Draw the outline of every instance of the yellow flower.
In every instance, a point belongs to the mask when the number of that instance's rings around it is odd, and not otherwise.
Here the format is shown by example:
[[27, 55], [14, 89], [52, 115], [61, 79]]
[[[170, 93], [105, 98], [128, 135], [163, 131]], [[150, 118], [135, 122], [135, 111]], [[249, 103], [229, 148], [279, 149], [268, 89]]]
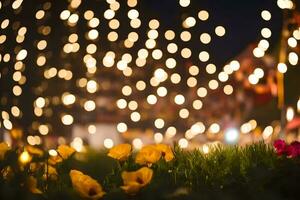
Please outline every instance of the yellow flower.
[[123, 161], [127, 159], [131, 152], [131, 150], [132, 148], [130, 144], [120, 144], [114, 147], [109, 150], [108, 156], [118, 160]]
[[7, 151], [11, 149], [10, 148], [7, 143], [3, 142], [1, 143], [0, 144], [0, 160], [3, 160]]
[[162, 156], [165, 160], [166, 161], [168, 162], [174, 159], [174, 155], [172, 150], [170, 146], [163, 144], [157, 144], [156, 147], [160, 152], [161, 150]]
[[14, 140], [18, 140], [22, 138], [23, 134], [23, 131], [21, 129], [15, 128], [10, 131], [11, 136]]
[[37, 182], [36, 178], [35, 178], [32, 176], [30, 176], [27, 180], [27, 182], [28, 188], [31, 193], [38, 194], [42, 194], [42, 191], [41, 190], [37, 188]]
[[75, 154], [75, 149], [67, 145], [60, 145], [57, 149], [58, 154], [64, 159], [66, 159], [70, 157], [74, 152]]
[[98, 199], [102, 197], [105, 193], [103, 190], [101, 185], [95, 180], [90, 177], [91, 176], [86, 175], [79, 171], [75, 170], [71, 170], [69, 176], [70, 174], [72, 184], [74, 189], [77, 191], [82, 198], [93, 199]]
[[58, 174], [56, 168], [52, 167], [54, 166], [48, 165], [48, 168], [47, 165], [45, 165], [45, 167], [43, 176], [44, 180], [45, 178], [46, 180], [48, 175], [48, 179], [53, 180], [57, 180]]
[[61, 162], [64, 160], [59, 156], [50, 156], [49, 160], [48, 158], [48, 163], [52, 165], [56, 165], [56, 164]]
[[143, 187], [150, 183], [151, 180], [153, 175], [153, 170], [147, 167], [143, 167], [138, 170], [133, 172], [129, 172], [125, 171], [122, 173], [122, 177], [124, 185], [120, 187], [127, 193], [130, 194], [135, 194]]
[[151, 165], [152, 163], [156, 163], [161, 157], [161, 151], [160, 151], [153, 145], [147, 145], [149, 146], [144, 146], [138, 153], [136, 157], [135, 162], [141, 165], [146, 165], [144, 164]]
[[43, 156], [44, 152], [40, 149], [32, 146], [27, 145], [25, 148], [25, 150], [31, 154], [31, 155], [35, 155], [40, 157]]

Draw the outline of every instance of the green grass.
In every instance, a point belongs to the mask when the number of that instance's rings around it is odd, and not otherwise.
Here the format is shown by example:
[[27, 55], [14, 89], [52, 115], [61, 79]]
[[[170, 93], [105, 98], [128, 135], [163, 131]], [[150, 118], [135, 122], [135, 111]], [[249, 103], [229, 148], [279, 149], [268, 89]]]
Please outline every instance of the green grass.
[[[243, 147], [218, 147], [208, 154], [204, 154], [198, 150], [190, 151], [186, 151], [182, 150], [177, 147], [174, 147], [175, 159], [169, 163], [162, 160], [150, 167], [154, 170], [154, 176], [151, 183], [134, 196], [127, 195], [119, 188], [122, 184], [121, 172], [125, 170], [135, 170], [141, 167], [134, 163], [134, 154], [126, 162], [121, 164], [106, 156], [106, 151], [98, 152], [91, 151], [86, 155], [77, 154], [57, 167], [60, 175], [58, 181], [44, 183], [40, 181], [45, 190], [44, 194], [41, 196], [30, 194], [20, 185], [26, 173], [15, 177], [9, 182], [5, 181], [1, 177], [0, 184], [0, 199], [56, 199], [75, 200], [80, 199], [76, 193], [72, 188], [68, 173], [72, 169], [76, 169], [81, 171], [97, 180], [104, 188], [107, 193], [103, 199], [111, 199], [115, 200], [128, 199], [158, 200], [171, 199], [185, 199], [189, 200], [198, 199], [275, 199], [300, 199], [299, 193], [300, 185], [300, 158], [293, 158], [295, 159], [277, 156], [272, 147], [262, 143], [258, 143]], [[1, 163], [2, 169], [5, 164]]]

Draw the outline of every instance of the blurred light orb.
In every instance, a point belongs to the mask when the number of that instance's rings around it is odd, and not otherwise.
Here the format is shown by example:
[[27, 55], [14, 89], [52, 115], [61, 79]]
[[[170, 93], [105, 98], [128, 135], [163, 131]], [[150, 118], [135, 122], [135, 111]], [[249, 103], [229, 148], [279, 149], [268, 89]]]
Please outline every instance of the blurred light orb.
[[272, 34], [271, 30], [268, 28], [263, 28], [261, 31], [261, 35], [265, 38], [270, 38]]
[[239, 131], [237, 129], [233, 128], [228, 128], [230, 129], [225, 130], [225, 142], [229, 144], [236, 144], [238, 140], [239, 136]]
[[260, 41], [258, 45], [258, 48], [262, 49], [264, 51], [268, 50], [269, 46], [269, 42], [267, 40], [264, 39], [260, 40]]
[[171, 82], [174, 84], [178, 84], [181, 80], [181, 76], [177, 73], [173, 73], [175, 74], [172, 74], [170, 78], [171, 78]]
[[184, 119], [188, 118], [189, 117], [189, 113], [188, 109], [184, 108], [182, 109], [180, 109], [179, 114], [180, 117]]
[[123, 122], [121, 122], [117, 124], [117, 131], [121, 133], [122, 133], [126, 132], [128, 128], [127, 129], [127, 125]]
[[30, 162], [32, 158], [30, 154], [26, 151], [24, 151], [20, 154], [19, 158], [19, 162], [23, 163], [21, 164], [26, 164]]
[[75, 103], [76, 99], [75, 95], [68, 93], [64, 93], [62, 96], [62, 101], [64, 105], [71, 105]]
[[40, 125], [38, 129], [41, 135], [47, 135], [49, 132], [49, 127], [47, 125], [41, 124], [43, 125]]
[[292, 107], [288, 107], [286, 113], [286, 117], [287, 121], [292, 121], [295, 115], [294, 109]]
[[195, 76], [199, 74], [199, 68], [197, 66], [193, 65], [189, 67], [189, 73], [193, 76]]
[[233, 92], [233, 87], [230, 85], [225, 85], [223, 90], [226, 95], [231, 95]]
[[261, 12], [261, 16], [265, 21], [269, 21], [271, 18], [271, 14], [268, 10], [264, 10]]
[[258, 47], [253, 50], [253, 55], [258, 58], [260, 58], [264, 56], [265, 54], [264, 50]]
[[222, 26], [218, 26], [215, 28], [215, 32], [217, 36], [221, 37], [225, 35], [226, 31], [224, 27]]
[[159, 87], [157, 90], [157, 95], [161, 97], [165, 97], [166, 96], [168, 92], [166, 88], [164, 87]]
[[298, 55], [294, 52], [290, 52], [288, 55], [288, 60], [290, 64], [295, 66], [296, 65], [298, 64]]
[[209, 44], [211, 41], [211, 36], [207, 33], [202, 33], [200, 36], [200, 41], [204, 44]]
[[114, 145], [114, 143], [112, 139], [108, 138], [106, 138], [105, 140], [104, 138], [103, 144], [105, 148], [109, 149], [113, 147]]
[[203, 98], [204, 97], [207, 95], [207, 89], [203, 87], [199, 87], [201, 88], [198, 88], [197, 93], [198, 96]]
[[208, 154], [210, 150], [209, 146], [206, 144], [205, 143], [202, 147], [202, 150], [204, 154]]
[[265, 139], [266, 140], [267, 139], [271, 136], [274, 130], [272, 126], [267, 126], [266, 128], [265, 126], [265, 130], [264, 128], [262, 135], [264, 140]]
[[180, 94], [177, 94], [174, 99], [174, 101], [177, 105], [181, 105], [184, 104], [185, 100], [184, 96]]
[[201, 51], [199, 54], [199, 60], [203, 62], [207, 62], [208, 61], [210, 57], [208, 52], [204, 51]]
[[155, 133], [154, 135], [154, 139], [155, 143], [161, 143], [163, 140], [163, 135], [160, 133]]
[[200, 110], [203, 106], [203, 104], [201, 100], [194, 100], [192, 105], [195, 110]]
[[48, 152], [49, 155], [54, 157], [58, 155], [58, 152], [54, 149], [50, 149]]
[[161, 129], [164, 127], [165, 123], [163, 119], [159, 118], [155, 120], [154, 124], [156, 128]]
[[133, 100], [134, 101], [130, 101], [128, 104], [128, 108], [131, 110], [136, 110], [138, 107], [138, 103], [137, 102]]
[[140, 121], [141, 117], [140, 113], [136, 112], [132, 112], [134, 113], [131, 113], [130, 117], [133, 122], [137, 122]]
[[209, 88], [213, 90], [217, 89], [219, 85], [218, 81], [213, 79], [214, 80], [210, 80], [208, 84]]
[[248, 79], [249, 83], [253, 85], [257, 84], [259, 81], [259, 79], [256, 75], [252, 74], [248, 77]]
[[188, 146], [188, 140], [184, 138], [181, 138], [178, 142], [179, 147], [183, 149], [187, 148]]
[[200, 12], [199, 10], [198, 17], [201, 21], [206, 21], [209, 17], [209, 13], [205, 10], [201, 10]]
[[280, 73], [284, 73], [283, 74], [287, 72], [287, 65], [284, 63], [278, 63], [277, 68], [277, 69]]
[[66, 114], [62, 116], [61, 120], [64, 125], [71, 125], [73, 123], [74, 119], [72, 115]]
[[143, 143], [141, 139], [139, 138], [135, 138], [132, 142], [132, 144], [135, 150], [136, 149], [141, 149], [143, 147]]
[[179, 0], [179, 2], [180, 6], [184, 7], [188, 7], [190, 4], [190, 0]]
[[215, 65], [210, 63], [210, 65], [209, 63], [206, 67], [206, 72], [209, 74], [214, 74], [216, 71], [216, 66]]
[[171, 126], [167, 128], [166, 132], [166, 136], [167, 138], [171, 138], [175, 136], [177, 131], [175, 127], [173, 126]]
[[88, 129], [89, 134], [95, 134], [97, 130], [95, 125], [90, 125], [89, 124]]
[[155, 95], [151, 94], [152, 95], [148, 95], [147, 100], [147, 102], [151, 105], [153, 105], [157, 103], [157, 97]]
[[257, 76], [259, 78], [263, 78], [264, 77], [264, 73], [263, 69], [259, 68], [256, 68], [254, 71], [255, 76]]
[[209, 127], [209, 131], [214, 134], [218, 133], [220, 130], [220, 125], [216, 123], [215, 123], [211, 124], [211, 126]]
[[84, 109], [89, 112], [93, 111], [94, 109], [95, 111], [96, 106], [95, 102], [93, 100], [89, 100], [85, 102], [84, 105]]

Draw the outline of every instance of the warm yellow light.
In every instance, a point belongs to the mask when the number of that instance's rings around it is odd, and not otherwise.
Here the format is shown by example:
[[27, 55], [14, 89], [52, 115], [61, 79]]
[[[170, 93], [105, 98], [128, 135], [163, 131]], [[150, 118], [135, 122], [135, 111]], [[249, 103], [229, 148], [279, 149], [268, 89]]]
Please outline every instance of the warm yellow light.
[[136, 149], [141, 149], [143, 147], [143, 143], [141, 139], [139, 138], [135, 138], [132, 142], [132, 144], [135, 150]]
[[269, 21], [271, 18], [271, 14], [268, 10], [264, 10], [261, 12], [261, 16], [265, 21]]
[[175, 32], [171, 30], [167, 30], [165, 33], [165, 38], [168, 40], [173, 40], [175, 37]]
[[201, 10], [198, 14], [198, 18], [203, 21], [206, 21], [209, 17], [209, 13], [205, 10]]
[[213, 79], [214, 80], [210, 80], [208, 84], [209, 88], [213, 90], [217, 89], [219, 85], [218, 81], [217, 81]]
[[270, 38], [272, 34], [271, 30], [268, 28], [263, 28], [261, 31], [261, 35], [265, 38]]
[[62, 116], [61, 120], [64, 125], [71, 125], [72, 124], [74, 120], [73, 116], [69, 115], [70, 114], [66, 114]]
[[157, 29], [158, 28], [160, 24], [158, 20], [154, 19], [150, 20], [149, 24], [149, 28], [152, 29]]
[[138, 103], [135, 101], [130, 101], [128, 104], [128, 108], [131, 110], [136, 110], [138, 107]]
[[154, 124], [156, 128], [160, 129], [164, 127], [165, 123], [163, 119], [159, 118], [155, 120]]
[[204, 51], [201, 51], [199, 54], [199, 60], [203, 62], [207, 62], [208, 61], [210, 57], [208, 52]]
[[157, 100], [157, 97], [155, 95], [151, 94], [152, 95], [148, 95], [147, 100], [148, 103], [152, 105], [156, 104]]
[[203, 44], [207, 44], [211, 42], [211, 36], [207, 33], [202, 33], [200, 36], [200, 40]]
[[215, 123], [211, 124], [211, 126], [209, 128], [210, 132], [215, 134], [219, 132], [220, 130], [220, 125], [216, 123]]
[[213, 64], [208, 64], [206, 67], [206, 72], [209, 74], [214, 74], [216, 71], [216, 66]]
[[184, 109], [180, 109], [179, 114], [180, 117], [184, 119], [188, 118], [189, 116], [189, 111], [187, 109], [183, 108]]
[[225, 85], [223, 90], [226, 95], [229, 95], [233, 93], [233, 87], [230, 85]]
[[117, 127], [117, 131], [122, 133], [127, 131], [127, 125], [125, 123], [121, 122], [122, 123], [118, 123]]
[[154, 135], [154, 139], [155, 143], [161, 143], [163, 140], [163, 135], [160, 133], [155, 133]]
[[142, 91], [146, 88], [146, 83], [143, 81], [141, 80], [137, 82], [136, 85], [137, 90]]
[[112, 139], [108, 138], [106, 138], [105, 140], [104, 138], [103, 144], [105, 148], [109, 149], [113, 147], [114, 145], [114, 143]]
[[178, 142], [179, 147], [184, 149], [185, 148], [189, 147], [188, 146], [188, 142], [185, 138], [181, 138]]
[[183, 31], [182, 33], [181, 31], [180, 37], [182, 41], [186, 42], [190, 40], [191, 38], [191, 33], [187, 31]]
[[203, 87], [200, 87], [199, 89], [198, 87], [197, 94], [199, 97], [205, 97], [207, 94], [207, 89]]
[[197, 79], [194, 77], [190, 77], [187, 79], [187, 83], [188, 87], [195, 87], [197, 84]]
[[259, 79], [256, 75], [252, 74], [248, 77], [248, 82], [249, 80], [250, 84], [254, 85], [258, 83], [259, 81]]
[[287, 65], [284, 63], [278, 63], [277, 68], [280, 73], [286, 73], [287, 71]]
[[202, 108], [203, 104], [201, 100], [194, 100], [193, 103], [193, 108], [196, 110], [200, 110]]
[[90, 125], [89, 124], [88, 129], [89, 134], [95, 134], [97, 130], [95, 125]]
[[286, 113], [286, 117], [287, 121], [292, 121], [294, 117], [295, 113], [293, 108], [292, 107], [288, 107]]
[[95, 110], [96, 106], [95, 102], [93, 100], [89, 100], [85, 102], [84, 105], [84, 109], [89, 112]]
[[180, 94], [177, 94], [174, 99], [174, 101], [177, 105], [181, 105], [184, 104], [185, 100], [184, 96]]
[[23, 151], [20, 155], [19, 158], [19, 162], [25, 165], [31, 162], [32, 158], [32, 157], [27, 151]]
[[133, 122], [137, 122], [141, 119], [141, 115], [137, 112], [132, 112], [134, 113], [131, 113], [130, 117]]
[[296, 65], [298, 64], [298, 55], [294, 52], [290, 52], [288, 56], [288, 59], [290, 64], [295, 66]]
[[179, 0], [179, 2], [180, 6], [184, 7], [188, 7], [190, 4], [190, 0]]
[[225, 35], [226, 31], [224, 27], [222, 26], [218, 26], [215, 28], [215, 32], [217, 36], [221, 37]]

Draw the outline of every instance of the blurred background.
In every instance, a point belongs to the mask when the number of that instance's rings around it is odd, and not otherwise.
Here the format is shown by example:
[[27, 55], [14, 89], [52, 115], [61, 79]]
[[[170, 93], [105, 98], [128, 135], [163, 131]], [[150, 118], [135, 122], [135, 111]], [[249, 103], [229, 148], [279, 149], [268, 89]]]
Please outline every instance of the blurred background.
[[258, 0], [246, 1], [224, 0], [118, 0], [63, 0], [59, 1], [35, 0], [0, 0], [0, 103], [1, 117], [0, 138], [12, 144], [18, 138], [22, 137], [26, 143], [53, 148], [58, 144], [69, 143], [79, 152], [88, 144], [94, 148], [110, 148], [114, 145], [123, 142], [132, 142], [135, 148], [141, 148], [144, 143], [171, 143], [175, 141], [183, 148], [193, 148], [218, 143], [242, 145], [262, 140], [270, 142], [279, 137], [284, 137], [288, 140], [299, 139], [300, 113], [300, 70], [298, 62], [300, 33], [300, 2], [288, 0]]

